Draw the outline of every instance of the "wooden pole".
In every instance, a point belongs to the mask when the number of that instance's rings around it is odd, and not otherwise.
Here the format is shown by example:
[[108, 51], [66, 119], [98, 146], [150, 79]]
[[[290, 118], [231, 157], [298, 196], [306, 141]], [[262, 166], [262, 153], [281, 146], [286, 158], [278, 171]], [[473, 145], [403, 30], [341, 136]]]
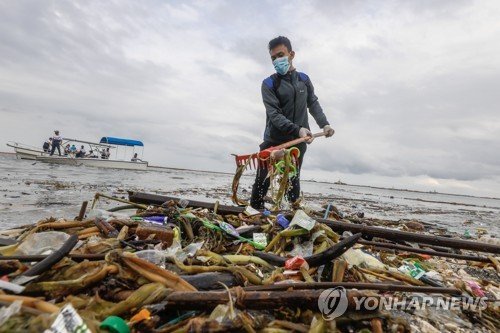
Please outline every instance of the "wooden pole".
[[361, 233], [364, 235], [397, 241], [401, 241], [401, 240], [426, 244], [442, 246], [458, 249], [464, 249], [491, 253], [500, 254], [500, 246], [495, 244], [483, 243], [472, 241], [453, 238], [415, 233], [379, 227], [369, 226], [345, 222], [322, 219], [316, 219], [317, 221], [325, 224], [336, 231], [349, 231], [355, 233]]
[[316, 282], [314, 283], [299, 282], [295, 283], [288, 283], [268, 285], [251, 286], [243, 288], [246, 291], [269, 291], [288, 290], [292, 289], [297, 290], [309, 290], [314, 289], [321, 290], [338, 287], [343, 287], [347, 289], [372, 290], [395, 292], [410, 292], [433, 293], [437, 293], [457, 295], [461, 294], [461, 290], [454, 288], [419, 286], [413, 286], [402, 284], [369, 283], [347, 282]]
[[404, 251], [413, 253], [426, 254], [433, 256], [440, 257], [445, 257], [478, 262], [490, 263], [491, 262], [489, 258], [472, 255], [467, 255], [455, 253], [447, 252], [441, 252], [430, 250], [415, 248], [409, 246], [405, 246], [397, 244], [388, 243], [380, 242], [376, 242], [363, 240], [359, 240], [358, 243], [363, 245], [372, 246], [377, 249], [392, 249]]
[[87, 209], [88, 201], [83, 201], [83, 203], [82, 203], [78, 217], [77, 216], [76, 220], [81, 221], [82, 221], [85, 215], [86, 209]]
[[[12, 255], [10, 256], [0, 256], [0, 261], [7, 260], [18, 260], [21, 262], [31, 262], [42, 261], [50, 255]], [[104, 260], [106, 254], [70, 254], [68, 255], [72, 260], [77, 261], [89, 260], [91, 261], [100, 260]]]
[[[288, 307], [318, 310], [318, 299], [320, 295], [324, 290], [303, 290], [281, 291], [246, 291], [238, 293], [233, 290], [231, 292], [232, 298], [235, 304], [241, 307], [249, 309], [274, 309], [282, 307]], [[212, 309], [221, 304], [227, 304], [229, 301], [229, 296], [227, 291], [213, 291], [211, 292], [173, 292], [166, 297], [164, 304], [166, 309], [189, 310], [203, 310]], [[348, 301], [348, 309], [355, 309], [356, 304], [353, 298], [365, 296], [362, 292], [347, 289], [346, 294]], [[373, 296], [377, 299], [381, 296]], [[360, 309], [363, 311], [367, 309]]]

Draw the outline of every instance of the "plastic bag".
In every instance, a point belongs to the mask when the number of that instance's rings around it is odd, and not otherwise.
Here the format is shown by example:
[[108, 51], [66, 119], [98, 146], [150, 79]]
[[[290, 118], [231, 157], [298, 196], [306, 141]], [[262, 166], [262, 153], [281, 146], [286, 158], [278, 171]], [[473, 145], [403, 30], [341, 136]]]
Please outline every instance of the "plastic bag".
[[164, 251], [165, 255], [165, 257], [169, 257], [174, 258], [182, 262], [187, 258], [189, 257], [193, 257], [199, 249], [201, 249], [204, 243], [202, 240], [202, 242], [192, 243], [187, 246], [183, 249], [182, 249], [181, 245], [178, 240], [174, 239], [173, 244], [168, 248]]
[[371, 255], [366, 253], [359, 249], [353, 249], [351, 248], [341, 256], [346, 260], [350, 267], [355, 266], [370, 268], [385, 269], [385, 265], [379, 260]]
[[41, 232], [32, 234], [27, 237], [18, 247], [15, 253], [17, 255], [28, 255], [49, 254], [57, 250], [69, 239], [70, 235], [63, 232], [53, 231], [46, 232]]
[[134, 253], [140, 258], [148, 261], [164, 269], [165, 267], [165, 261], [167, 256], [165, 252], [164, 251], [156, 250], [141, 250], [143, 251], [138, 251]]
[[7, 306], [0, 308], [0, 327], [12, 316], [18, 314], [21, 309], [22, 305], [22, 301], [21, 300], [17, 300], [10, 304], [7, 308]]
[[294, 247], [292, 251], [290, 251], [289, 255], [293, 256], [297, 256], [306, 257], [311, 256], [313, 253], [313, 241], [306, 241], [301, 244], [297, 242], [297, 243], [294, 244]]
[[107, 211], [102, 209], [91, 209], [87, 215], [88, 220], [89, 219], [99, 218], [108, 219], [123, 219], [128, 220], [131, 218], [127, 215], [122, 213], [112, 212]]

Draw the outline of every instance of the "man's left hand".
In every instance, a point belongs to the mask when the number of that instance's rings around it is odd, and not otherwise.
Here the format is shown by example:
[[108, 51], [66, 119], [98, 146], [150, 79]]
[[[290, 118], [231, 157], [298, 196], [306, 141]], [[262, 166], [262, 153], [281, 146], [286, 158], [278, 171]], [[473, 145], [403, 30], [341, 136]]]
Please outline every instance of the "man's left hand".
[[323, 127], [323, 132], [325, 133], [325, 137], [329, 137], [333, 136], [334, 132], [335, 132], [333, 128], [329, 125], [327, 125]]

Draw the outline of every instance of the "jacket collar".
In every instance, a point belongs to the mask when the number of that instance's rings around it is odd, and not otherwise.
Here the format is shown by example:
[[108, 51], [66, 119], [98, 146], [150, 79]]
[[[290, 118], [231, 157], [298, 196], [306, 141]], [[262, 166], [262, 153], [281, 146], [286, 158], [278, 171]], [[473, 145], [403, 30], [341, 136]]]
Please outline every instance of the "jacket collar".
[[277, 74], [279, 77], [283, 79], [284, 78], [292, 78], [296, 76], [297, 74], [297, 73], [296, 69], [294, 69], [288, 72], [284, 75], [282, 75], [278, 73]]

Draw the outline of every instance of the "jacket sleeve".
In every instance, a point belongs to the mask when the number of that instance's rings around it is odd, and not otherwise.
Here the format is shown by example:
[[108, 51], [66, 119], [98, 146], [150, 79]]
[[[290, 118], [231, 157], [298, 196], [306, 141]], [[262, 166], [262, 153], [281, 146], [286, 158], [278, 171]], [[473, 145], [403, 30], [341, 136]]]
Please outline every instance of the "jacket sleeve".
[[282, 111], [279, 105], [279, 101], [274, 90], [271, 88], [269, 88], [267, 84], [263, 82], [261, 90], [262, 92], [263, 103], [264, 103], [267, 115], [274, 126], [282, 132], [286, 134], [292, 134], [298, 136], [300, 128], [301, 127], [295, 124], [283, 115]]
[[314, 88], [310, 79], [306, 80], [306, 85], [308, 90], [307, 105], [310, 113], [313, 117], [320, 128], [323, 128], [324, 126], [329, 125], [329, 123], [318, 100], [318, 98], [314, 92]]

